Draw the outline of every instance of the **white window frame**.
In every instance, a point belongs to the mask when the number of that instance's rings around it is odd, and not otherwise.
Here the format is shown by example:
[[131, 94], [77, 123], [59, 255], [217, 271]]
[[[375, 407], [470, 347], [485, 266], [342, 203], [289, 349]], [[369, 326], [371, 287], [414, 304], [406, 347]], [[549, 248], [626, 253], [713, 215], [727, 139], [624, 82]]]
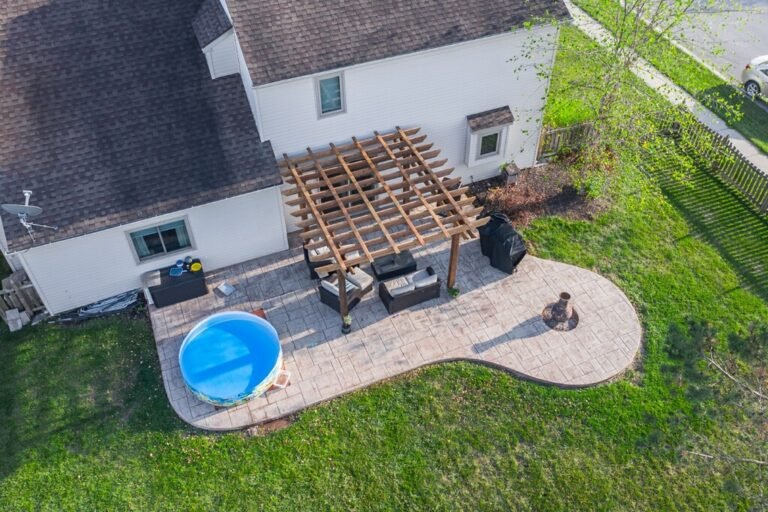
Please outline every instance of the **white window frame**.
[[[487, 164], [491, 162], [499, 162], [503, 159], [506, 152], [509, 135], [510, 124], [479, 130], [474, 132], [467, 126], [467, 138], [466, 163], [468, 167], [472, 167]], [[483, 155], [480, 154], [481, 148], [481, 143], [484, 136], [498, 133], [497, 149], [494, 153], [490, 153]]]
[[[197, 248], [195, 240], [190, 224], [188, 216], [169, 219], [165, 221], [149, 224], [124, 231], [135, 261], [139, 265], [155, 261], [168, 256], [186, 252], [195, 251]], [[132, 234], [151, 228], [159, 228], [165, 225], [177, 222], [183, 222], [186, 230], [189, 241], [189, 246], [183, 247], [173, 251], [153, 255], [143, 258], [140, 257], [136, 249], [132, 236]], [[165, 245], [161, 238], [164, 250]]]
[[[475, 157], [475, 160], [478, 161], [500, 155], [503, 141], [502, 138], [504, 130], [504, 127], [499, 127], [481, 131], [476, 133], [477, 141], [476, 145], [477, 149]], [[482, 142], [485, 137], [496, 134], [497, 135], [496, 148], [494, 152], [483, 154], [481, 154], [482, 148]]]
[[[330, 117], [341, 114], [346, 113], [346, 91], [345, 80], [343, 72], [327, 74], [315, 77], [314, 84], [315, 90], [316, 108], [318, 119]], [[323, 113], [322, 108], [322, 100], [321, 95], [320, 82], [328, 79], [337, 78], [339, 78], [341, 102], [341, 109]]]

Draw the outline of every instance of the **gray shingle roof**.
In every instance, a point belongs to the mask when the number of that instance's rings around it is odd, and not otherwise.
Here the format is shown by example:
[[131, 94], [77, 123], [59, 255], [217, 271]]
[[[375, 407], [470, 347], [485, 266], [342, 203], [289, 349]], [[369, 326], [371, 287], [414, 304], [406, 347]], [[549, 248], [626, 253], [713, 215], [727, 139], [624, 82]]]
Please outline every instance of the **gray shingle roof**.
[[254, 83], [258, 85], [376, 60], [415, 52], [500, 34], [537, 17], [567, 18], [568, 12], [561, 0], [294, 0], [226, 0]]
[[502, 107], [467, 116], [467, 121], [471, 131], [475, 132], [480, 130], [512, 124], [514, 121], [514, 117], [509, 106]]
[[232, 28], [232, 24], [220, 0], [204, 0], [192, 22], [192, 26], [200, 47], [204, 48], [219, 37]]
[[[84, 234], [276, 185], [281, 182], [271, 146], [260, 141], [239, 75], [212, 80], [190, 24], [200, 4], [190, 0], [106, 0], [97, 2], [76, 0], [7, 0], [0, 12], [0, 176], [0, 202], [20, 202], [22, 187], [34, 190], [33, 203], [45, 209], [38, 222], [60, 226], [59, 232], [37, 231], [38, 245]], [[19, 250], [31, 246], [29, 238], [14, 217], [1, 214], [10, 249]]]

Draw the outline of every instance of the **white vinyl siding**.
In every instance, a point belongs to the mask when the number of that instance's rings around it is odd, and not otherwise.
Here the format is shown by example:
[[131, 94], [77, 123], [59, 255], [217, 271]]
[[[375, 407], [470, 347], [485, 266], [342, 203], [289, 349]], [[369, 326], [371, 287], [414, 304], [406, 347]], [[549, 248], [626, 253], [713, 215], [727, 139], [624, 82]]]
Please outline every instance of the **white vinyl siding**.
[[[521, 169], [534, 165], [541, 124], [541, 112], [545, 103], [548, 80], [544, 78], [553, 61], [557, 38], [557, 27], [543, 25], [529, 30], [523, 29], [488, 38], [344, 68], [342, 81], [344, 114], [318, 118], [317, 80], [334, 75], [325, 73], [255, 87], [259, 110], [261, 137], [271, 142], [277, 155], [303, 153], [308, 148], [326, 148], [329, 142], [344, 143], [353, 135], [360, 138], [372, 135], [373, 131], [386, 132], [397, 127], [420, 127], [451, 167], [455, 167], [455, 175], [467, 181], [483, 179], [497, 174], [500, 161], [514, 161]], [[501, 153], [495, 158], [482, 159], [475, 165], [468, 165], [466, 116], [496, 108], [508, 104], [516, 120], [500, 138]], [[532, 52], [529, 41], [538, 40]]]
[[240, 66], [238, 58], [238, 46], [235, 35], [234, 30], [230, 30], [206, 46], [203, 51], [205, 55], [209, 70], [212, 78], [218, 78], [239, 73], [240, 71]]
[[[282, 197], [278, 186], [154, 218], [47, 245], [32, 248], [20, 254], [46, 306], [54, 314], [84, 305], [141, 286], [141, 277], [144, 272], [168, 266], [187, 255], [201, 259], [206, 272], [287, 249], [287, 239], [282, 209]], [[182, 219], [186, 219], [195, 247], [148, 260], [137, 265], [134, 250], [128, 233]]]

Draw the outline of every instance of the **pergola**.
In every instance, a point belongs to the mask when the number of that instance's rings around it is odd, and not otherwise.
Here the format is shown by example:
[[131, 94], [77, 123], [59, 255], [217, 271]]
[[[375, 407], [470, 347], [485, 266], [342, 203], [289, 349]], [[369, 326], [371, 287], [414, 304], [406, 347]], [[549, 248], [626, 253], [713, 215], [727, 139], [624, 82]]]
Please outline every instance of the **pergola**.
[[[474, 198], [466, 195], [469, 187], [461, 187], [460, 179], [450, 178], [453, 168], [443, 168], [448, 160], [436, 160], [440, 153], [417, 128], [397, 130], [361, 140], [353, 137], [351, 142], [340, 145], [329, 144], [329, 149], [315, 152], [309, 147], [303, 155], [290, 157], [286, 154], [280, 163], [281, 173], [290, 187], [283, 191], [288, 205], [297, 208], [291, 214], [298, 217], [305, 249], [309, 250], [328, 247], [332, 262], [319, 268], [318, 272], [337, 272], [342, 317], [348, 314], [345, 275], [359, 265], [375, 259], [429, 243], [448, 239], [452, 241], [447, 285], [454, 288], [458, 263], [460, 239], [474, 237], [477, 228], [487, 223], [488, 218], [476, 218], [483, 208], [474, 207]], [[325, 256], [314, 260], [329, 259]]]

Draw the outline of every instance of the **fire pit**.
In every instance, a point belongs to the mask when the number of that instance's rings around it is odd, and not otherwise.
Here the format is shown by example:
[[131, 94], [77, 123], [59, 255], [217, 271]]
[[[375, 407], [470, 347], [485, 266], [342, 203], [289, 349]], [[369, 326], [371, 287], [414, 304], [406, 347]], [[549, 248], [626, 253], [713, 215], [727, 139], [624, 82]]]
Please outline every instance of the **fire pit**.
[[546, 325], [554, 330], [563, 331], [569, 331], [573, 329], [578, 325], [579, 319], [578, 313], [573, 307], [571, 294], [565, 292], [560, 293], [558, 302], [547, 305], [542, 313], [542, 318]]

